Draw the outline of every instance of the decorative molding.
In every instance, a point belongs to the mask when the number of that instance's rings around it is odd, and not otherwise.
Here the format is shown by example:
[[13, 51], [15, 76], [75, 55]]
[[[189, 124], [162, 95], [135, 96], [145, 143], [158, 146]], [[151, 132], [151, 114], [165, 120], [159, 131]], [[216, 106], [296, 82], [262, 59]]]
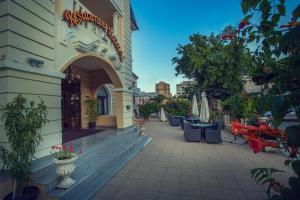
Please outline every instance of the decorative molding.
[[82, 23], [83, 22], [89, 22], [97, 26], [103, 30], [106, 34], [110, 40], [116, 51], [119, 57], [121, 63], [123, 60], [123, 52], [119, 42], [113, 32], [112, 28], [105, 22], [102, 19], [95, 15], [89, 12], [82, 12], [80, 9], [79, 11], [65, 10], [63, 15], [63, 19], [68, 22], [69, 26], [70, 27], [74, 27]]
[[98, 40], [97, 40], [93, 42], [88, 44], [89, 43], [85, 43], [79, 40], [79, 41], [74, 42], [73, 45], [74, 43], [74, 48], [78, 51], [82, 53], [92, 52], [96, 52], [96, 51], [98, 48], [101, 42]]
[[68, 24], [63, 23], [64, 28], [63, 35], [63, 41], [60, 43], [64, 45], [64, 46], [68, 46], [71, 40], [71, 38], [75, 38], [76, 34], [75, 35], [75, 31], [74, 29], [70, 29], [67, 25]]

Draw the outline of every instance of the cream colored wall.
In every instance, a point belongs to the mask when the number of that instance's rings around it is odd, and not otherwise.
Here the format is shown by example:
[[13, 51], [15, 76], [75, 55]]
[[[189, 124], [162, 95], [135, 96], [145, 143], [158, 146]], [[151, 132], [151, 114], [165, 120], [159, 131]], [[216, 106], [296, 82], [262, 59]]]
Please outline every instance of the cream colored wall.
[[40, 60], [44, 62], [44, 68], [53, 69], [55, 57], [55, 25], [56, 21], [55, 16], [55, 6], [54, 1], [46, 0], [14, 0], [10, 1], [6, 0], [0, 2], [0, 33], [0, 56], [5, 55], [6, 59], [13, 60], [25, 65], [28, 65], [27, 58], [30, 57]]
[[[21, 94], [29, 100], [33, 100], [38, 101], [40, 97], [44, 100], [46, 105], [48, 109], [48, 118], [49, 122], [43, 127], [41, 131], [43, 138], [43, 140], [37, 151], [37, 157], [42, 157], [48, 154], [51, 146], [61, 143], [61, 107], [60, 100], [61, 94], [60, 79], [43, 75], [36, 74], [23, 72], [14, 70], [0, 70], [0, 105], [10, 102], [16, 95]], [[6, 136], [4, 132], [4, 122], [0, 120], [0, 146], [9, 147], [8, 141]]]
[[[61, 143], [61, 79], [64, 75], [53, 72], [55, 60], [55, 25], [56, 21], [55, 10], [55, 2], [48, 0], [10, 0], [12, 1], [5, 0], [0, 2], [0, 95], [0, 105], [10, 102], [16, 95], [21, 94], [29, 100], [38, 100], [38, 97], [43, 98], [48, 108], [48, 118], [49, 122], [42, 128], [41, 132], [43, 136], [43, 140], [35, 155], [39, 158], [49, 154], [50, 146]], [[9, 147], [8, 141], [4, 132], [4, 124], [0, 120], [0, 146]], [[27, 58], [33, 58], [45, 62], [40, 68], [35, 68], [29, 65]]]

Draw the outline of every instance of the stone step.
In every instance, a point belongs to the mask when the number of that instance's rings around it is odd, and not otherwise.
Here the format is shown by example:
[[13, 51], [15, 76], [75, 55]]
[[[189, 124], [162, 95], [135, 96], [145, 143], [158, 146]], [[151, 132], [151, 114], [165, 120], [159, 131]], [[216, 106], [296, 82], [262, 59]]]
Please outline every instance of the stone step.
[[[140, 136], [135, 133], [131, 133], [129, 134], [124, 134], [120, 136], [115, 136], [114, 139], [108, 141], [102, 142], [98, 145], [99, 147], [90, 151], [85, 152], [79, 156], [77, 160], [75, 161], [76, 169], [72, 176], [76, 180], [81, 178], [87, 171], [91, 173], [91, 169], [95, 169], [100, 167], [108, 162], [117, 154], [122, 150], [132, 143], [138, 140]], [[53, 164], [53, 170], [49, 172], [43, 176], [36, 179], [35, 183], [42, 184], [46, 192], [48, 192], [54, 189], [60, 181], [60, 177], [55, 172], [56, 168]]]
[[[95, 164], [90, 167], [88, 171], [84, 171], [79, 174], [75, 175], [76, 169], [74, 173], [75, 176], [71, 176], [77, 181], [71, 188], [67, 189], [60, 189], [56, 188], [47, 194], [47, 197], [51, 199], [66, 199], [70, 200], [75, 199], [79, 199], [83, 200], [91, 198], [94, 193], [98, 190], [109, 180], [133, 157], [152, 139], [147, 135], [137, 135], [136, 140], [131, 142], [126, 145], [118, 146], [116, 151], [112, 154], [107, 154], [104, 159], [102, 160], [102, 164]], [[106, 154], [104, 151], [103, 154]]]
[[[111, 142], [111, 140], [117, 140], [116, 136], [118, 137], [122, 137], [122, 136], [127, 134], [134, 133], [138, 130], [134, 126], [124, 131], [122, 131], [120, 135], [116, 130], [108, 130], [103, 132], [97, 133], [93, 135], [81, 138], [68, 143], [67, 144], [73, 143], [75, 152], [78, 152], [82, 150], [85, 152], [83, 153], [88, 153], [93, 151], [100, 147], [102, 147], [98, 145], [100, 139], [101, 141], [101, 145], [104, 145]], [[54, 171], [55, 167], [53, 164], [53, 157], [54, 156], [50, 155], [34, 161], [31, 168], [31, 177], [33, 182], [34, 182], [42, 177]], [[90, 146], [82, 148], [83, 140], [85, 144], [90, 144], [88, 145]]]

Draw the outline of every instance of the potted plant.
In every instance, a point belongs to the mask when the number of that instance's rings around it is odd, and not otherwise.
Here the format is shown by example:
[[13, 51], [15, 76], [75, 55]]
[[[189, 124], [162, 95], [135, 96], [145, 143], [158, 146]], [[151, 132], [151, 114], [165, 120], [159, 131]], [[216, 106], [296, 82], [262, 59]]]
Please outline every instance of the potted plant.
[[97, 102], [95, 98], [89, 98], [84, 101], [84, 102], [86, 106], [85, 114], [87, 115], [88, 119], [88, 125], [89, 129], [94, 129], [96, 127], [97, 113]]
[[71, 143], [68, 149], [65, 144], [63, 145], [57, 145], [52, 147], [54, 159], [54, 162], [57, 168], [56, 173], [60, 176], [62, 177], [62, 181], [59, 183], [57, 187], [65, 189], [71, 187], [76, 181], [71, 178], [70, 176], [74, 171], [76, 167], [75, 168], [74, 162], [77, 158], [77, 154], [74, 152], [73, 148], [73, 144]]
[[36, 149], [39, 145], [42, 139], [39, 129], [47, 122], [47, 108], [42, 98], [37, 104], [33, 101], [28, 102], [26, 98], [20, 95], [19, 95], [13, 99], [13, 101], [1, 107], [2, 115], [1, 120], [4, 120], [4, 127], [10, 146], [9, 150], [6, 151], [3, 156], [4, 166], [4, 170], [10, 175], [13, 180], [13, 192], [6, 196], [5, 199], [33, 199], [37, 198], [39, 190], [34, 187], [24, 187], [28, 180], [29, 180], [31, 164], [34, 158], [36, 151]]
[[156, 105], [154, 103], [150, 102], [147, 103], [139, 106], [139, 112], [142, 117], [143, 117], [144, 121], [147, 120], [149, 120], [150, 115], [155, 112], [156, 108]]

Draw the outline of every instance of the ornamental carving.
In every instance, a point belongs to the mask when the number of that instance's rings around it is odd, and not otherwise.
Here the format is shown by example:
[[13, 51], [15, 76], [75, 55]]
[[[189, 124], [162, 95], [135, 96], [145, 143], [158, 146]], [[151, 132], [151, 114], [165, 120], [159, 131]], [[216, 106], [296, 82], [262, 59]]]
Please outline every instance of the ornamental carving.
[[78, 25], [85, 21], [88, 22], [90, 22], [103, 30], [112, 43], [119, 57], [120, 62], [124, 61], [123, 60], [123, 53], [121, 49], [121, 47], [115, 36], [114, 36], [112, 28], [109, 27], [107, 23], [106, 23], [101, 19], [97, 16], [87, 12], [76, 11], [74, 12], [70, 10], [65, 10], [64, 13], [64, 20], [68, 21], [69, 27], [73, 27]]

